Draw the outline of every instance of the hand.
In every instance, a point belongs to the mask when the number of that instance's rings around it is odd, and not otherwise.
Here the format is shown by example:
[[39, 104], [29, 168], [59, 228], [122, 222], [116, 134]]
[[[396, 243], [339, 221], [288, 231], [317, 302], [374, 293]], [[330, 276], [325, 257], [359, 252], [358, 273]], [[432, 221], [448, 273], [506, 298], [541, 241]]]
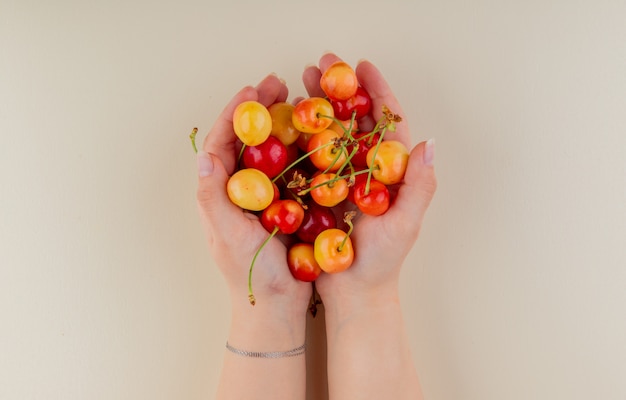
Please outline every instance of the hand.
[[[421, 142], [412, 149], [404, 181], [397, 189], [395, 201], [387, 212], [380, 216], [361, 215], [353, 221], [355, 227], [351, 236], [355, 251], [355, 259], [351, 268], [338, 274], [322, 274], [316, 282], [316, 287], [325, 304], [340, 297], [351, 302], [359, 302], [371, 294], [379, 299], [386, 295], [395, 300], [401, 265], [417, 238], [427, 209], [436, 189], [436, 182], [433, 165], [433, 142]], [[397, 123], [395, 132], [387, 131], [385, 138], [400, 141], [411, 150], [409, 129], [404, 112], [381, 74], [371, 62], [363, 61], [358, 64], [356, 71], [359, 81], [372, 97], [372, 108], [376, 121], [382, 116], [382, 106], [386, 105], [392, 112], [401, 116], [404, 120]], [[319, 84], [319, 78], [326, 68], [339, 59], [335, 54], [326, 54], [320, 59], [319, 67], [308, 67], [303, 74], [303, 80], [309, 96], [324, 96]], [[373, 126], [373, 121], [359, 121], [359, 127]]]
[[[224, 109], [205, 139], [202, 149], [198, 154], [199, 184], [197, 195], [200, 212], [210, 251], [225, 278], [231, 293], [234, 304], [241, 305], [244, 301], [246, 307], [251, 308], [248, 302], [248, 272], [255, 253], [269, 234], [262, 226], [256, 216], [251, 213], [245, 212], [231, 202], [226, 193], [227, 178], [234, 172], [241, 144], [237, 139], [232, 126], [232, 115], [237, 105], [248, 100], [255, 100], [267, 106], [275, 102], [286, 101], [288, 94], [287, 86], [274, 75], [268, 75], [256, 88], [246, 87], [236, 94]], [[260, 305], [287, 311], [305, 312], [311, 295], [311, 285], [297, 281], [292, 277], [286, 262], [286, 246], [275, 236], [261, 251], [255, 263], [252, 278], [255, 297]]]

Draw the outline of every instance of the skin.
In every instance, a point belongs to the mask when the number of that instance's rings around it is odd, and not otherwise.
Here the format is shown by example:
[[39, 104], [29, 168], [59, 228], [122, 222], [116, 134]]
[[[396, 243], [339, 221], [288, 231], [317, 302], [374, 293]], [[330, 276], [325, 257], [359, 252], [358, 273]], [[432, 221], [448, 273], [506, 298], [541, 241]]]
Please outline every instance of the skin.
[[[422, 399], [421, 389], [411, 354], [398, 293], [398, 283], [402, 264], [418, 236], [423, 218], [437, 187], [433, 164], [433, 142], [422, 142], [412, 148], [406, 117], [381, 73], [369, 61], [361, 61], [356, 68], [358, 79], [371, 96], [375, 118], [380, 118], [383, 103], [405, 119], [387, 137], [403, 142], [411, 151], [404, 182], [398, 186], [392, 207], [382, 216], [359, 216], [352, 237], [356, 256], [351, 269], [337, 274], [322, 274], [315, 283], [325, 306], [327, 335], [329, 395], [331, 399]], [[255, 87], [244, 87], [227, 105], [209, 133], [198, 156], [199, 179], [198, 204], [209, 248], [226, 281], [231, 295], [232, 319], [228, 340], [234, 347], [255, 351], [284, 351], [300, 346], [305, 340], [305, 320], [312, 285], [292, 279], [286, 263], [286, 248], [278, 238], [272, 238], [257, 260], [254, 271], [254, 284], [257, 306], [250, 306], [247, 299], [247, 275], [250, 261], [267, 233], [256, 218], [244, 213], [229, 201], [224, 190], [228, 176], [234, 171], [238, 147], [232, 127], [232, 113], [237, 104], [247, 100], [257, 100], [266, 105], [288, 99], [287, 87], [271, 74]], [[305, 356], [274, 359], [256, 359], [244, 357], [225, 351], [217, 399], [253, 398], [258, 399], [305, 399]], [[309, 96], [323, 96], [318, 80], [325, 69], [340, 58], [333, 54], [325, 54], [318, 65], [309, 67], [303, 72], [303, 81]], [[363, 129], [373, 126], [373, 121], [363, 119], [358, 124]]]

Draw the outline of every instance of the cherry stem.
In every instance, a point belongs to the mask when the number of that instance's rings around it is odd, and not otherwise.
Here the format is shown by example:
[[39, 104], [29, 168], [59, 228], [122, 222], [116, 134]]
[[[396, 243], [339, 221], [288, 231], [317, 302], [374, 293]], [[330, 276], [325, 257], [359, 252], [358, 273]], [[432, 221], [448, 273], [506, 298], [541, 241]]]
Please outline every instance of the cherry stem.
[[349, 229], [347, 233], [339, 247], [336, 249], [340, 252], [342, 252], [346, 242], [351, 234], [353, 230], [354, 226], [352, 222], [352, 217], [353, 219], [354, 214], [350, 213], [346, 213], [344, 220], [349, 227]]
[[372, 165], [369, 169], [368, 175], [364, 192], [365, 195], [368, 195], [370, 191], [370, 184], [372, 176], [372, 173], [374, 169], [376, 157], [377, 153], [382, 142], [385, 134], [387, 130], [387, 126], [386, 124], [380, 132], [380, 136], [378, 142], [377, 142], [372, 155]]
[[293, 162], [288, 166], [278, 175], [271, 180], [275, 183], [279, 178], [280, 178], [288, 171], [295, 166], [317, 151], [334, 144], [333, 142], [329, 142], [322, 145], [321, 145], [307, 153], [302, 156]]
[[237, 160], [237, 165], [240, 165], [241, 160], [245, 149], [246, 148], [246, 144], [242, 144], [242, 146], [239, 153]]
[[248, 282], [248, 298], [251, 305], [253, 306], [257, 303], [252, 289], [252, 273], [255, 262], [257, 258], [261, 251], [271, 239], [273, 237], [277, 234], [279, 230], [278, 226], [275, 226], [273, 230], [257, 250], [254, 256], [249, 269]]
[[196, 154], [197, 152], [198, 154], [198, 150], [197, 148], [195, 139], [199, 128], [195, 127], [192, 130], [192, 131], [189, 136], [193, 148]]
[[[327, 173], [333, 168], [340, 158], [342, 154], [344, 154], [346, 147], [345, 143], [342, 141], [341, 145], [338, 149], [337, 154], [330, 165], [321, 173]], [[341, 166], [345, 165], [345, 163]], [[330, 151], [334, 151], [334, 148], [333, 150]]]
[[[352, 168], [351, 160], [356, 154], [358, 150], [359, 146], [359, 145], [358, 141], [355, 141], [351, 152], [347, 157], [346, 161], [343, 164], [337, 171], [337, 175], [340, 175], [343, 170], [346, 166], [350, 166]], [[344, 151], [345, 147], [342, 147], [342, 151]]]
[[315, 281], [313, 281], [312, 284], [312, 295], [310, 301], [309, 307], [309, 311], [313, 318], [315, 318], [318, 310], [317, 306], [323, 304], [321, 300], [321, 299], [318, 298], [318, 293], [315, 285]]
[[[298, 195], [302, 196], [302, 195], [306, 194], [314, 189], [327, 185], [332, 185], [337, 181], [341, 179], [345, 179], [350, 178], [353, 176], [369, 173], [371, 171], [368, 169], [362, 170], [345, 175], [337, 175], [333, 178], [306, 189], [304, 189], [298, 192]], [[306, 183], [310, 183], [313, 179], [309, 179]], [[375, 166], [374, 169], [378, 169]]]

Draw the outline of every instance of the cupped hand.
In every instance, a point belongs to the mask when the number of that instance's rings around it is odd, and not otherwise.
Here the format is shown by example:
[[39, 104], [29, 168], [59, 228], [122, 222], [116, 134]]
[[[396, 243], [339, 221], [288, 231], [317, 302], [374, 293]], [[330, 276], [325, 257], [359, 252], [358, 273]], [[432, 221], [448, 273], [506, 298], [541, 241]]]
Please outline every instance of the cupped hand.
[[[287, 86], [274, 75], [269, 75], [255, 87], [246, 86], [237, 93], [223, 110], [205, 139], [202, 148], [198, 153], [198, 165], [199, 183], [197, 193], [198, 206], [210, 253], [224, 276], [231, 293], [233, 302], [248, 302], [248, 274], [254, 255], [269, 235], [254, 214], [245, 211], [233, 204], [227, 196], [226, 185], [229, 177], [236, 169], [237, 159], [241, 146], [234, 132], [232, 118], [235, 107], [245, 101], [254, 100], [268, 106], [275, 102], [286, 101], [288, 94]], [[268, 305], [301, 308], [305, 313], [311, 293], [311, 284], [295, 281], [287, 267], [286, 246], [275, 236], [263, 248], [256, 259], [252, 275], [252, 286], [256, 302]]]
[[[418, 237], [424, 216], [436, 189], [437, 184], [433, 166], [434, 142], [431, 140], [412, 147], [409, 129], [406, 116], [396, 98], [379, 70], [369, 61], [360, 61], [355, 70], [360, 83], [371, 96], [374, 120], [383, 117], [383, 105], [402, 117], [402, 121], [397, 123], [395, 132], [387, 131], [384, 138], [401, 141], [411, 151], [404, 181], [394, 189], [395, 198], [388, 211], [381, 216], [358, 215], [354, 221], [354, 229], [351, 235], [355, 253], [355, 258], [351, 268], [343, 272], [332, 274], [322, 274], [316, 282], [316, 288], [324, 301], [348, 297], [356, 299], [372, 294], [388, 293], [396, 297], [401, 265]], [[341, 59], [333, 54], [326, 54], [319, 60], [319, 67], [311, 66], [304, 70], [303, 81], [309, 96], [324, 96], [319, 84], [320, 76], [331, 64]], [[373, 126], [374, 121], [365, 119], [357, 124], [360, 128]]]

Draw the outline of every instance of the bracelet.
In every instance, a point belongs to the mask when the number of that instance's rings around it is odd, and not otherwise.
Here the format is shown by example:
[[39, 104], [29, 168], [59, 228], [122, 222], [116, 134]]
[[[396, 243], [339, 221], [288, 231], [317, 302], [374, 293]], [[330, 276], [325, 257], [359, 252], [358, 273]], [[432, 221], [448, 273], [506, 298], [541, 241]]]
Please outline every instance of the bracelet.
[[230, 351], [236, 354], [247, 357], [256, 358], [277, 358], [290, 357], [300, 355], [305, 353], [306, 343], [296, 348], [283, 352], [279, 351], [267, 352], [257, 352], [238, 349], [233, 347], [226, 341], [226, 348]]

